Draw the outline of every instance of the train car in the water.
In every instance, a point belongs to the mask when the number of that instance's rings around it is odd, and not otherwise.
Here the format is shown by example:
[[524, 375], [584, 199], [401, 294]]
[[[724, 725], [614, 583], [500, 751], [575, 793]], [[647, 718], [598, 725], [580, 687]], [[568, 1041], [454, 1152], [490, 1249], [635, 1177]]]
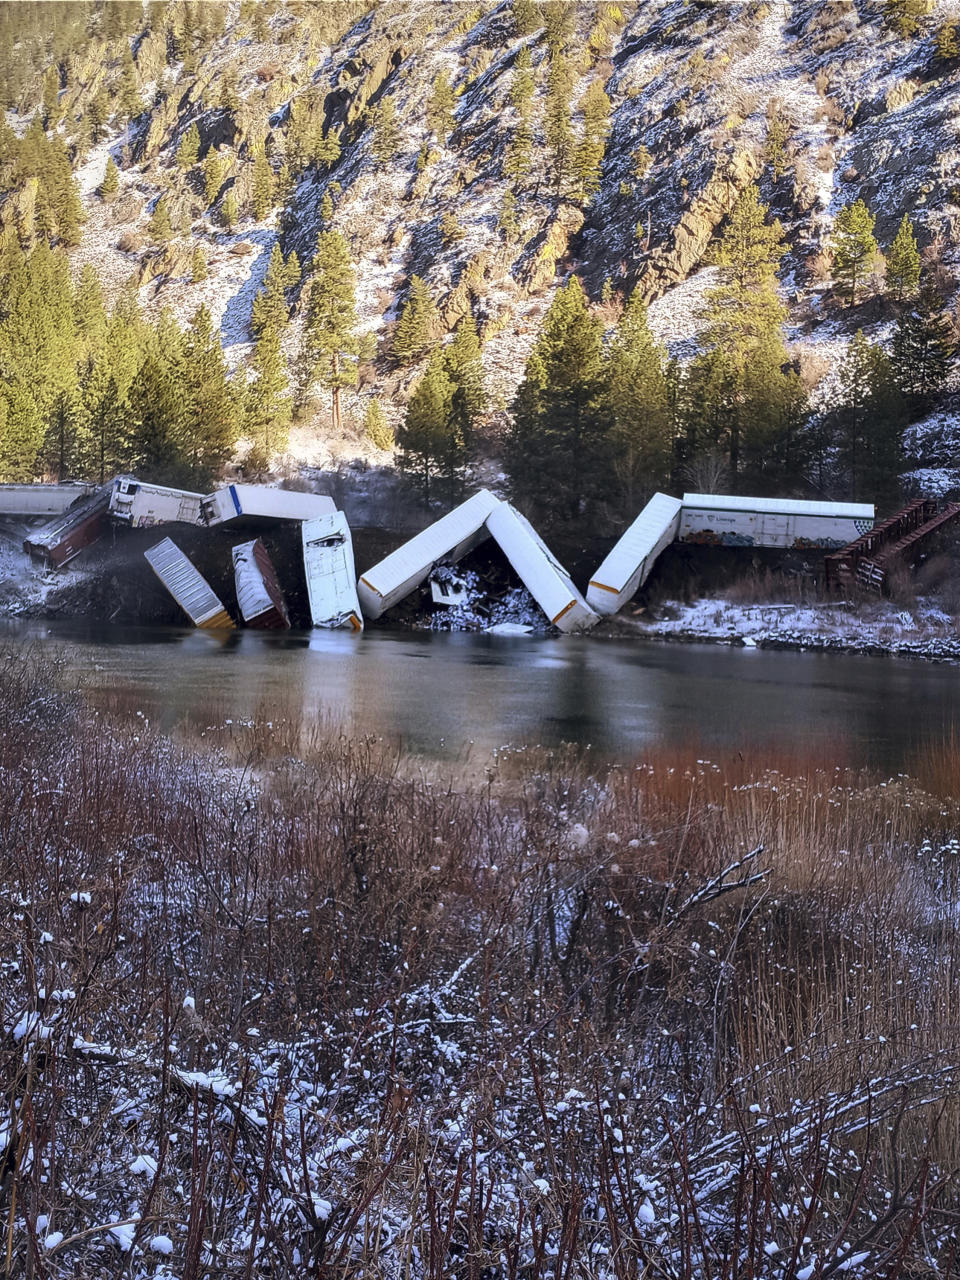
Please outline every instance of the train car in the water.
[[487, 519], [487, 528], [530, 593], [553, 624], [561, 631], [567, 633], [585, 632], [596, 625], [599, 619], [575, 587], [569, 575], [525, 518], [507, 502], [499, 501]]
[[134, 528], [150, 527], [168, 523], [186, 523], [197, 525], [201, 524], [200, 509], [202, 494], [158, 485], [144, 483], [131, 476], [117, 476], [113, 482], [110, 503], [110, 513], [113, 519]]
[[812, 501], [689, 493], [683, 496], [678, 538], [680, 542], [727, 547], [761, 547], [804, 550], [813, 549], [834, 550], [850, 543], [874, 526], [876, 508], [871, 504]]
[[234, 624], [222, 603], [205, 579], [187, 557], [168, 536], [147, 550], [144, 555], [154, 572], [196, 627], [205, 629], [232, 628]]
[[259, 629], [287, 629], [290, 625], [287, 608], [272, 561], [261, 540], [256, 539], [236, 546], [232, 550], [237, 600], [240, 613], [247, 626]]
[[109, 527], [108, 513], [112, 484], [106, 484], [89, 496], [78, 501], [64, 512], [28, 534], [23, 543], [24, 550], [32, 559], [48, 568], [61, 568], [102, 537]]
[[357, 590], [355, 564], [350, 530], [344, 512], [330, 514], [302, 523], [303, 559], [313, 626], [327, 628], [345, 628], [356, 632], [363, 631], [363, 618]]
[[651, 499], [613, 547], [590, 581], [586, 595], [587, 601], [596, 612], [607, 615], [616, 613], [643, 586], [661, 552], [676, 539], [679, 530], [682, 505], [680, 500], [658, 492]]
[[442, 563], [454, 563], [490, 535], [486, 525], [487, 519], [499, 500], [487, 490], [481, 490], [409, 540], [373, 567], [362, 574], [357, 585], [359, 599], [365, 618], [375, 619], [407, 596], [425, 581], [436, 566]]
[[303, 521], [335, 513], [337, 509], [333, 500], [327, 495], [306, 493], [267, 486], [244, 484], [232, 484], [203, 497], [200, 504], [202, 522], [208, 525], [222, 524], [230, 521], [247, 522]]

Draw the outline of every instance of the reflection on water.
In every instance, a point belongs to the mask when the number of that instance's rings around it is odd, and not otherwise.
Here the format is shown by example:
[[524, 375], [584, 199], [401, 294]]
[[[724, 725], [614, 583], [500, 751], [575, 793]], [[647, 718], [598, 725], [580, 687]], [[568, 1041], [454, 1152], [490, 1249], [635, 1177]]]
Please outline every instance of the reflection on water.
[[672, 646], [590, 637], [550, 638], [408, 633], [374, 629], [357, 636], [344, 632], [270, 633], [116, 628], [87, 624], [9, 623], [4, 634], [56, 644], [72, 672], [90, 684], [127, 692], [164, 727], [186, 720], [280, 714], [293, 709], [356, 733], [383, 733], [428, 756], [452, 757], [472, 742], [481, 753], [504, 744], [587, 742], [603, 753], [635, 757], [651, 744], [699, 743], [706, 749], [793, 745], [807, 752], [820, 749], [831, 762], [840, 753], [896, 771], [919, 744], [951, 732], [960, 719], [960, 674], [952, 667], [882, 658], [771, 652], [711, 646]]

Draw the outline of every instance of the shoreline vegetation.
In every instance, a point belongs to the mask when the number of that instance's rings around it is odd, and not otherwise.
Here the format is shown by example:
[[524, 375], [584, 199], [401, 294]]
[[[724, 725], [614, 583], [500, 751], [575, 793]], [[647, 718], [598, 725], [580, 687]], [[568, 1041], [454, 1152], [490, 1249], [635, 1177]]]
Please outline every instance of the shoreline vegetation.
[[500, 750], [480, 775], [425, 769], [379, 739], [349, 737], [286, 715], [165, 736], [119, 695], [94, 703], [37, 650], [5, 645], [0, 682], [0, 939], [4, 1108], [0, 1124], [0, 1275], [125, 1277], [384, 1276], [521, 1280], [870, 1276], [956, 1275], [960, 913], [960, 741], [924, 750], [893, 778], [787, 749], [706, 759], [679, 748], [605, 764], [571, 750]]

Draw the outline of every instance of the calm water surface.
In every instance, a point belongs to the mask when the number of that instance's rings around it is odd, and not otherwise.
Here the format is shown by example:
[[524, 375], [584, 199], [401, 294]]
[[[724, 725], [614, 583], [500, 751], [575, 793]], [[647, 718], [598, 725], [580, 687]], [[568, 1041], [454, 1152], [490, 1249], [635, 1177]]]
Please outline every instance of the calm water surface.
[[220, 635], [189, 630], [112, 628], [84, 623], [7, 625], [9, 638], [34, 639], [59, 650], [69, 674], [90, 685], [115, 689], [164, 726], [299, 712], [352, 732], [381, 734], [401, 740], [409, 750], [439, 759], [482, 754], [503, 744], [589, 742], [598, 752], [629, 758], [656, 744], [694, 744], [713, 751], [770, 746], [823, 754], [824, 760], [874, 763], [894, 771], [907, 766], [917, 747], [951, 733], [960, 722], [960, 669], [887, 658], [773, 652], [710, 646], [660, 645], [598, 637], [545, 638], [368, 631], [359, 637], [333, 632], [267, 634], [244, 630]]

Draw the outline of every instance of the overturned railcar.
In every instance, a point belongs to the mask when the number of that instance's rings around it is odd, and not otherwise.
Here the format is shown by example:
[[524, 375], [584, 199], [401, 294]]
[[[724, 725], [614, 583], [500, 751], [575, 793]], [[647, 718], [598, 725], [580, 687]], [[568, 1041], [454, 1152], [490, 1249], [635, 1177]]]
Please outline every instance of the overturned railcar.
[[682, 505], [680, 500], [662, 493], [656, 493], [621, 537], [601, 564], [589, 583], [586, 598], [591, 607], [600, 614], [609, 615], [618, 612], [636, 593], [647, 579], [657, 559], [664, 549], [676, 539], [680, 525]]
[[247, 626], [258, 629], [287, 629], [290, 625], [288, 611], [273, 564], [263, 543], [259, 538], [235, 546], [232, 550], [237, 600], [240, 613]]
[[166, 538], [144, 552], [144, 556], [159, 579], [195, 625], [204, 629], [233, 628], [234, 624], [222, 603], [205, 579], [187, 557], [170, 538]]
[[350, 530], [344, 512], [339, 512], [302, 523], [303, 558], [312, 620], [314, 627], [350, 629], [355, 632], [363, 631], [363, 618], [357, 590], [355, 564]]
[[553, 624], [563, 633], [587, 632], [600, 620], [575, 587], [569, 575], [525, 518], [508, 503], [501, 501], [496, 504], [486, 521], [487, 528], [532, 596]]
[[361, 575], [357, 586], [359, 599], [364, 616], [369, 619], [376, 619], [423, 583], [439, 563], [454, 563], [488, 536], [487, 519], [499, 500], [487, 490], [481, 490], [432, 524]]
[[232, 484], [203, 497], [200, 504], [201, 521], [207, 525], [216, 525], [231, 521], [244, 522], [257, 522], [285, 520], [303, 521], [334, 513], [337, 508], [333, 500], [326, 495], [306, 493], [266, 486], [243, 484]]
[[54, 484], [29, 483], [0, 485], [0, 516], [11, 516], [27, 518], [53, 517], [62, 514], [77, 500], [88, 497], [99, 487], [95, 484], [79, 482], [62, 482]]
[[68, 510], [29, 534], [23, 541], [24, 551], [34, 560], [48, 568], [60, 568], [101, 538], [109, 526], [108, 514], [112, 483], [103, 486], [90, 496], [74, 503]]
[[762, 547], [805, 550], [810, 549], [834, 550], [846, 545], [871, 529], [875, 520], [875, 507], [871, 504], [828, 502], [684, 493], [678, 538], [680, 542], [727, 547]]
[[113, 519], [134, 528], [145, 528], [167, 523], [187, 523], [195, 525], [201, 525], [200, 506], [203, 495], [189, 491], [141, 482], [132, 476], [118, 476], [113, 481], [109, 509]]

